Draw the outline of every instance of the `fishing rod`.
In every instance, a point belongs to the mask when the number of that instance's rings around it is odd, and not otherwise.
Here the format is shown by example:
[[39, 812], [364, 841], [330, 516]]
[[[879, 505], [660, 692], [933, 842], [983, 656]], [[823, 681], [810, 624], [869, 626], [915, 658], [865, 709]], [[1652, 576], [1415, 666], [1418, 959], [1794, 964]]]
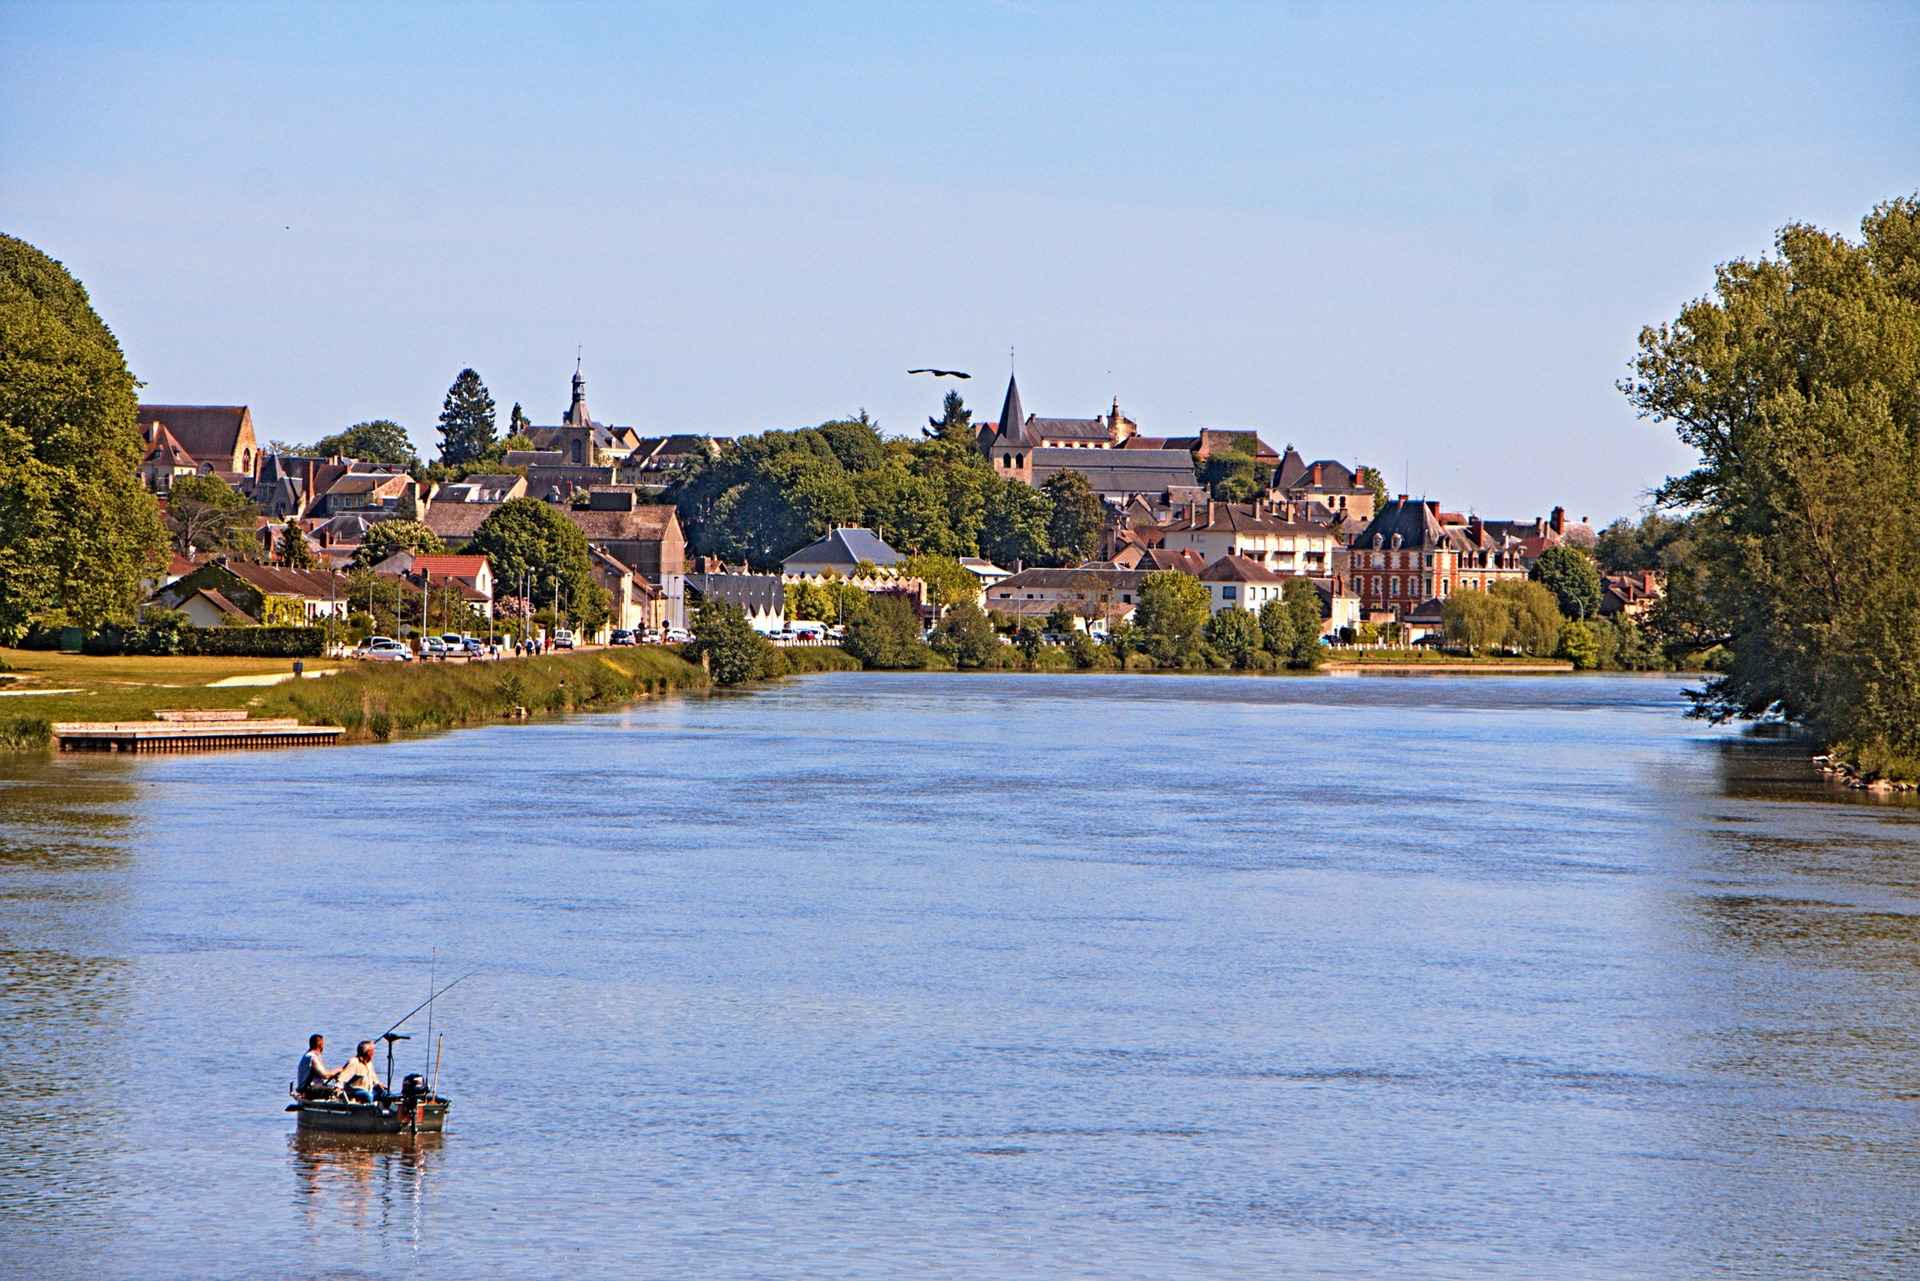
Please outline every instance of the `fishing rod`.
[[481, 967], [462, 975], [437, 991], [430, 993], [428, 999], [409, 1011], [377, 1039], [385, 1040], [387, 1047], [387, 1066], [388, 1090], [392, 1089], [392, 1074], [393, 1046], [396, 1041], [402, 1039], [412, 1039], [408, 1036], [397, 1034], [397, 1029], [416, 1013], [431, 1006], [438, 997], [467, 978], [481, 972]]

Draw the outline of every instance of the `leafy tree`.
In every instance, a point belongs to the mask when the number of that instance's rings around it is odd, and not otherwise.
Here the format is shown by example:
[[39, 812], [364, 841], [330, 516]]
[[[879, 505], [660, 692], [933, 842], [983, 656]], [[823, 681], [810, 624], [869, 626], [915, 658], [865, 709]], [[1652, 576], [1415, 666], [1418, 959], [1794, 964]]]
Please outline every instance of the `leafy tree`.
[[848, 625], [843, 648], [869, 669], [900, 669], [925, 667], [927, 646], [922, 641], [919, 619], [911, 603], [899, 594], [872, 597], [864, 614]]
[[1600, 569], [1607, 574], [1630, 573], [1663, 568], [1663, 553], [1687, 531], [1685, 522], [1671, 518], [1655, 510], [1649, 510], [1637, 522], [1624, 517], [1616, 520], [1601, 530], [1596, 540], [1595, 559]]
[[1359, 479], [1373, 492], [1376, 510], [1384, 507], [1389, 500], [1388, 487], [1379, 468], [1363, 465], [1356, 465], [1355, 472]]
[[1198, 480], [1209, 488], [1214, 498], [1224, 501], [1248, 502], [1265, 493], [1272, 483], [1273, 467], [1256, 463], [1253, 442], [1243, 437], [1232, 437], [1223, 449], [1210, 455], [1198, 468]]
[[1508, 610], [1508, 627], [1506, 641], [1532, 656], [1548, 656], [1556, 651], [1564, 619], [1553, 593], [1538, 581], [1496, 583], [1489, 593]]
[[283, 524], [277, 551], [278, 558], [285, 567], [302, 570], [313, 569], [317, 562], [307, 538], [295, 517], [289, 516]]
[[1262, 628], [1255, 616], [1244, 609], [1230, 608], [1214, 613], [1203, 629], [1206, 641], [1229, 661], [1234, 668], [1243, 670], [1257, 665], [1264, 650]]
[[517, 498], [503, 504], [479, 525], [466, 551], [487, 556], [495, 581], [507, 586], [520, 583], [523, 570], [531, 572], [530, 595], [534, 608], [550, 608], [562, 603], [571, 619], [587, 632], [597, 630], [611, 612], [606, 591], [594, 581], [586, 536], [556, 507], [535, 498]]
[[999, 641], [991, 623], [977, 605], [968, 600], [949, 607], [945, 616], [933, 632], [932, 647], [963, 670], [977, 669], [991, 664], [999, 649]]
[[966, 449], [971, 452], [976, 450], [976, 429], [972, 422], [971, 411], [967, 409], [959, 392], [950, 389], [944, 396], [942, 416], [930, 419], [924, 434], [930, 439]]
[[1443, 624], [1446, 639], [1473, 654], [1505, 643], [1509, 633], [1510, 619], [1507, 604], [1488, 593], [1474, 590], [1463, 590], [1450, 595], [1443, 607]]
[[960, 603], [977, 601], [981, 595], [980, 580], [954, 557], [930, 553], [918, 553], [905, 558], [898, 567], [906, 576], [921, 579], [927, 586], [932, 604], [943, 609]]
[[136, 423], [135, 383], [114, 336], [92, 308], [85, 290], [62, 266], [23, 241], [0, 233], [0, 640], [16, 639], [35, 623], [65, 623], [87, 627], [128, 620], [140, 595], [142, 580], [164, 555], [168, 539], [156, 505], [137, 480], [143, 445]]
[[247, 499], [221, 478], [210, 474], [178, 477], [173, 480], [168, 499], [168, 516], [174, 528], [174, 545], [179, 552], [219, 553], [253, 559], [261, 550], [255, 535], [255, 508]]
[[1077, 629], [1078, 615], [1070, 606], [1063, 602], [1055, 605], [1049, 612], [1045, 621], [1045, 631], [1062, 635], [1074, 633]]
[[1019, 480], [989, 475], [983, 489], [983, 521], [979, 538], [982, 553], [1000, 566], [1011, 569], [1048, 562], [1052, 551], [1051, 530], [1053, 506], [1048, 496]]
[[441, 461], [450, 466], [471, 462], [485, 457], [494, 451], [496, 439], [494, 401], [476, 371], [467, 367], [461, 371], [451, 385], [444, 400], [438, 428], [441, 438]]
[[1073, 565], [1088, 559], [1098, 547], [1103, 526], [1105, 509], [1084, 475], [1077, 471], [1063, 470], [1048, 479], [1041, 488], [1050, 506], [1047, 533], [1050, 555], [1058, 565]]
[[1108, 665], [1102, 647], [1096, 643], [1092, 637], [1083, 631], [1075, 631], [1068, 634], [1065, 647], [1073, 667], [1077, 670], [1088, 670]]
[[1581, 620], [1598, 615], [1602, 590], [1600, 575], [1592, 559], [1584, 550], [1564, 544], [1545, 550], [1536, 561], [1529, 576], [1549, 589], [1555, 595], [1561, 614]]
[[1179, 663], [1190, 655], [1198, 643], [1210, 613], [1210, 598], [1206, 588], [1197, 578], [1176, 570], [1149, 573], [1142, 581], [1135, 613], [1135, 620], [1146, 636], [1148, 649], [1161, 661]]
[[309, 448], [312, 454], [321, 457], [337, 456], [375, 463], [412, 467], [419, 465], [420, 460], [406, 429], [396, 422], [385, 418], [359, 422], [338, 433], [322, 438]]
[[1568, 622], [1562, 630], [1558, 656], [1568, 659], [1580, 670], [1601, 670], [1612, 666], [1617, 642], [1617, 635], [1612, 627], [1604, 620]]
[[1292, 650], [1292, 637], [1290, 627], [1290, 614], [1283, 598], [1267, 601], [1258, 613], [1257, 619], [1262, 635], [1261, 646], [1271, 653], [1285, 658]]
[[356, 550], [350, 563], [355, 568], [370, 568], [385, 560], [397, 551], [404, 550], [420, 555], [439, 555], [447, 551], [444, 541], [422, 522], [400, 519], [388, 519], [369, 526], [361, 544]]
[[1123, 663], [1132, 655], [1143, 651], [1145, 647], [1145, 637], [1139, 628], [1131, 621], [1122, 621], [1111, 626], [1107, 632], [1106, 647], [1115, 659]]
[[1319, 666], [1325, 656], [1320, 643], [1322, 632], [1321, 602], [1318, 591], [1309, 579], [1295, 577], [1287, 580], [1282, 589], [1282, 603], [1284, 610], [1283, 646], [1272, 651], [1294, 669], [1311, 669]]
[[860, 472], [880, 467], [885, 461], [884, 445], [875, 423], [871, 420], [863, 409], [853, 418], [829, 421], [820, 425], [818, 429], [833, 457], [847, 472]]
[[757, 633], [740, 607], [724, 602], [704, 600], [696, 608], [692, 652], [695, 662], [705, 658], [711, 678], [719, 685], [735, 685], [760, 678], [767, 671], [769, 643]]
[[1033, 668], [1041, 651], [1045, 646], [1044, 636], [1040, 627], [1030, 618], [1022, 619], [1013, 636], [1014, 645], [1022, 657], [1024, 665], [1029, 669]]

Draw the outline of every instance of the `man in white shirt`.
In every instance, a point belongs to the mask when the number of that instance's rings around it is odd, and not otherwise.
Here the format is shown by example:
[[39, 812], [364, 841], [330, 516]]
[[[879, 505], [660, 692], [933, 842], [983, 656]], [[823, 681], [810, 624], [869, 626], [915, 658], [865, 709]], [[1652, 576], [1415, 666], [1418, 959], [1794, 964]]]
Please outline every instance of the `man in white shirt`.
[[382, 1092], [379, 1080], [373, 1065], [374, 1042], [369, 1040], [358, 1043], [356, 1056], [338, 1071], [339, 1084], [349, 1099], [361, 1102], [376, 1102]]

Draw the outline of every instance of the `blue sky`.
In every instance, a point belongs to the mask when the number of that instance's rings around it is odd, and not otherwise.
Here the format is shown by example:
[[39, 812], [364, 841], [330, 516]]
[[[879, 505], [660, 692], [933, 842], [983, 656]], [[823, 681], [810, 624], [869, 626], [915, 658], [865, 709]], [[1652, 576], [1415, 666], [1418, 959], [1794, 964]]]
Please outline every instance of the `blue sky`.
[[346, 6], [0, 3], [0, 226], [59, 257], [86, 283], [153, 401], [251, 403], [262, 435], [301, 441], [375, 415], [399, 419], [427, 446], [445, 387], [464, 364], [540, 423], [557, 421], [582, 346], [595, 416], [646, 430], [733, 433], [812, 423], [865, 406], [892, 432], [917, 431], [942, 389], [903, 370], [928, 363], [975, 371], [964, 391], [983, 417], [998, 410], [1011, 345], [1029, 410], [1059, 416], [1102, 412], [1114, 395], [1148, 433], [1256, 425], [1274, 445], [1385, 467], [1392, 482], [1490, 516], [1529, 516], [1558, 503], [1599, 520], [1638, 508], [1646, 488], [1689, 461], [1667, 430], [1637, 422], [1615, 389], [1639, 330], [1707, 289], [1715, 262], [1762, 252], [1789, 219], [1852, 231], [1873, 203], [1920, 186], [1920, 8], [1908, 5], [942, 5]]

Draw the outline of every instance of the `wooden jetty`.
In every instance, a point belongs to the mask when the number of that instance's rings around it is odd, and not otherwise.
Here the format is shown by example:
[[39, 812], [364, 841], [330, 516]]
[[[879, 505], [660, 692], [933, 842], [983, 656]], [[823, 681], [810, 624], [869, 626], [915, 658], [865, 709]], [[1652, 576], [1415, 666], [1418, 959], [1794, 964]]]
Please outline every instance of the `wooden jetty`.
[[155, 711], [155, 720], [138, 722], [55, 722], [49, 729], [59, 751], [81, 751], [171, 753], [229, 749], [333, 745], [345, 731], [339, 726], [305, 725], [292, 718], [250, 719], [244, 709], [186, 709]]

